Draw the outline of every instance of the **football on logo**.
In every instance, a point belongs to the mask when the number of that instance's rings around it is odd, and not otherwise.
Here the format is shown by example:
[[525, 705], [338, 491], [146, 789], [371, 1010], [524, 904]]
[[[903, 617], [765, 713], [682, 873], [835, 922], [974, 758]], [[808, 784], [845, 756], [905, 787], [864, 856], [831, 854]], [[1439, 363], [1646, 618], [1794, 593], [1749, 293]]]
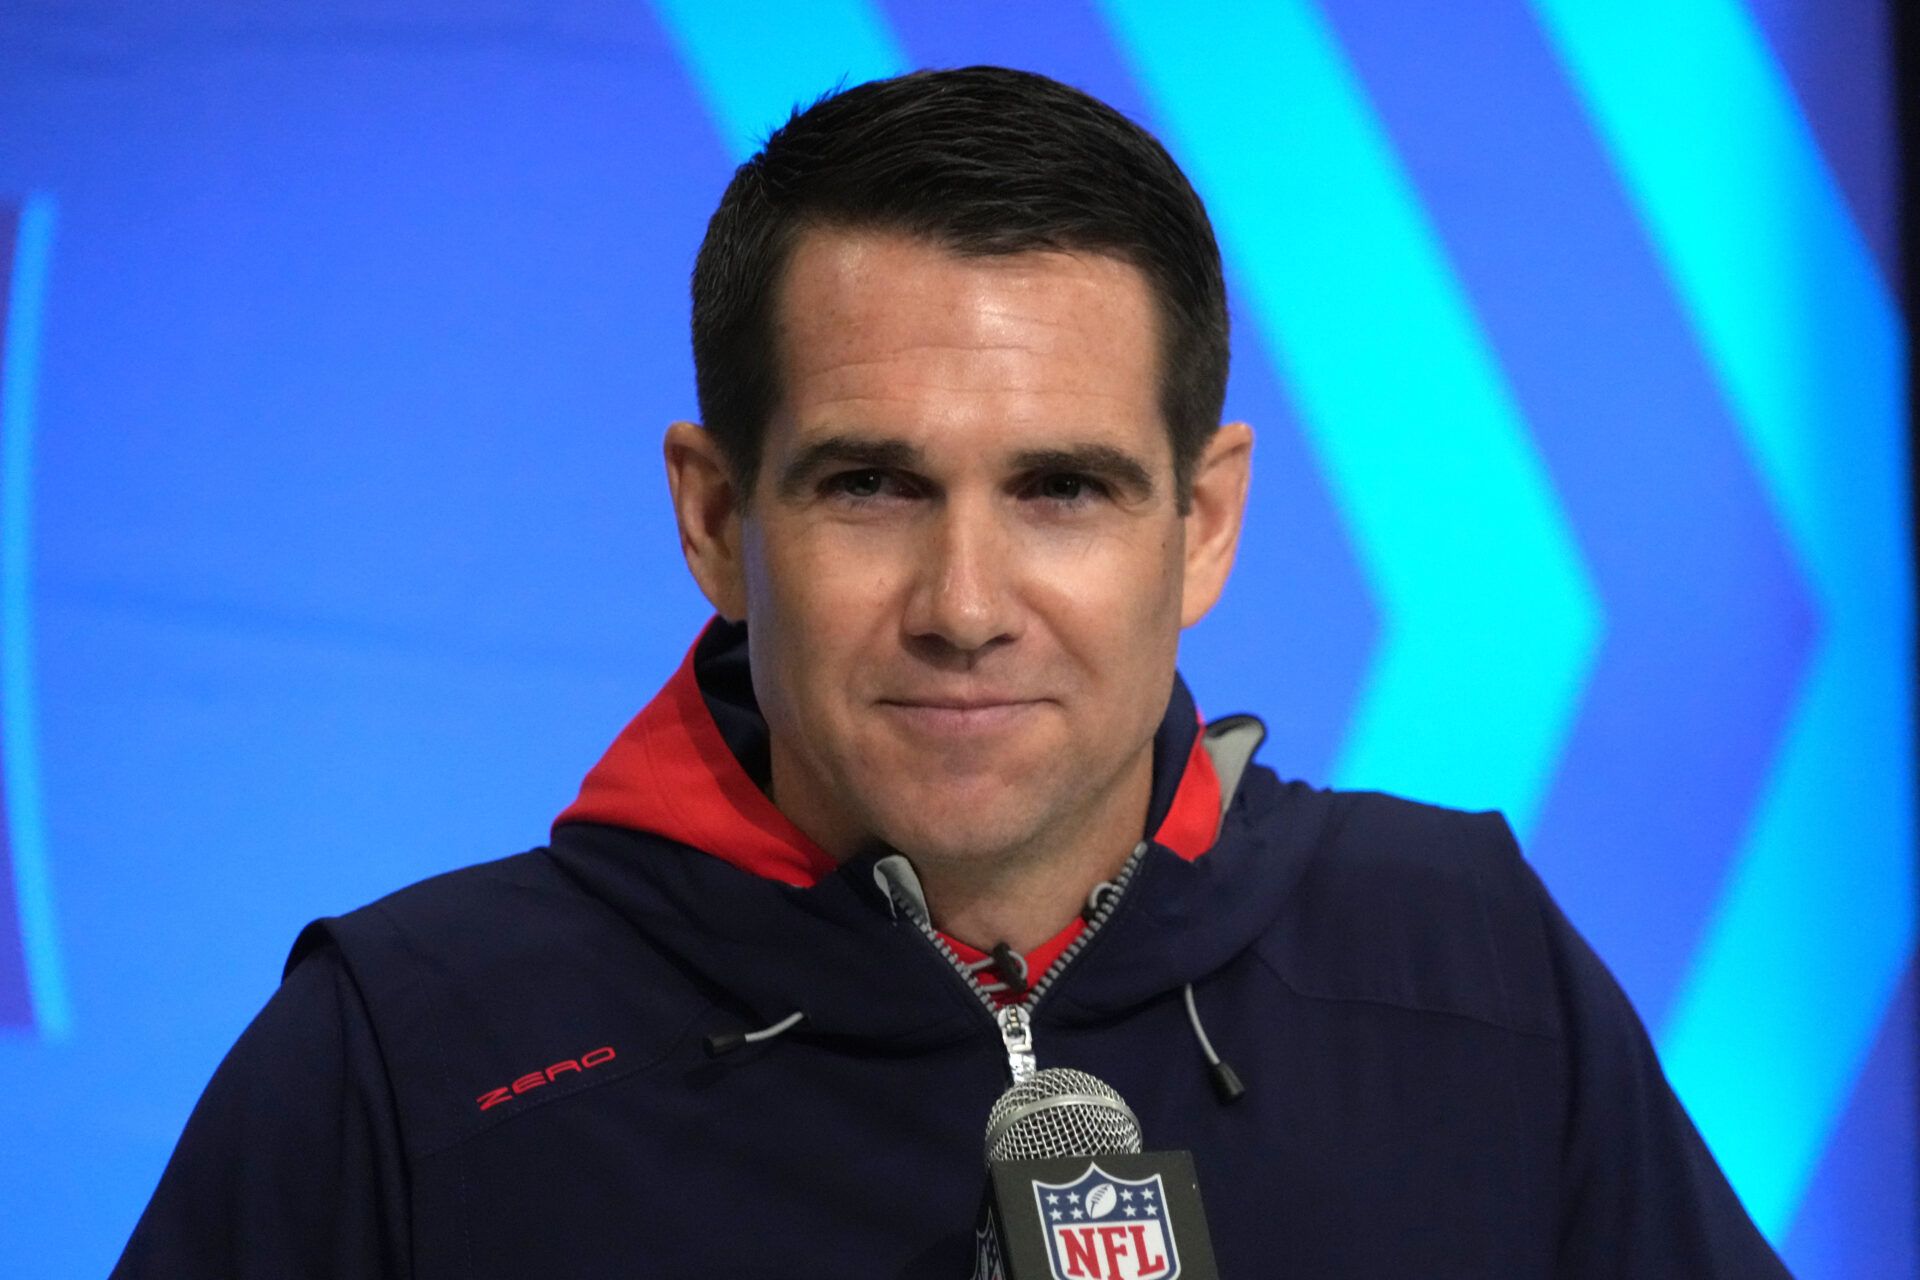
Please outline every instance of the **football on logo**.
[[1052, 1280], [1172, 1280], [1179, 1275], [1179, 1262], [1160, 1175], [1134, 1181], [1110, 1175], [1094, 1163], [1076, 1180], [1057, 1185], [1035, 1179], [1032, 1184], [1040, 1219], [1046, 1231]]

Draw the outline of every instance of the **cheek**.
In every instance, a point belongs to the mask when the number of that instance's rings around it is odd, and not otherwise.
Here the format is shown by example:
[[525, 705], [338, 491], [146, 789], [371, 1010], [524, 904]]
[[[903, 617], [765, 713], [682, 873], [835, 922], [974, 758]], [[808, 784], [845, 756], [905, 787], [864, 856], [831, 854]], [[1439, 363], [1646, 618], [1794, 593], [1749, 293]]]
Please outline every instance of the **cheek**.
[[1034, 557], [1030, 580], [1035, 598], [1049, 600], [1050, 608], [1073, 619], [1073, 630], [1087, 642], [1144, 656], [1168, 648], [1177, 635], [1183, 576], [1179, 541], [1162, 531], [1144, 530], [1110, 533], [1052, 546]]
[[[818, 530], [776, 530], [747, 541], [746, 557], [747, 617], [756, 688], [763, 703], [817, 703], [836, 690], [845, 690], [861, 669], [861, 655], [870, 649], [886, 612], [881, 606], [893, 588], [885, 563], [876, 563], [872, 545], [862, 548]], [[761, 688], [764, 676], [777, 672], [771, 688]]]

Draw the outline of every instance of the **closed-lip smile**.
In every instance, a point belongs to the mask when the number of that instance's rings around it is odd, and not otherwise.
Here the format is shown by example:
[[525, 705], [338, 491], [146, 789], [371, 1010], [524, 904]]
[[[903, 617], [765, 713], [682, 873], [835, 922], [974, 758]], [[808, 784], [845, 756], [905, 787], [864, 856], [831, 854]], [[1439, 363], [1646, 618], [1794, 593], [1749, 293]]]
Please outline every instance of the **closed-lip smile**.
[[960, 734], [991, 731], [1002, 728], [1039, 705], [1043, 699], [997, 695], [917, 696], [879, 699], [878, 705], [889, 714], [903, 721], [919, 732], [939, 734]]

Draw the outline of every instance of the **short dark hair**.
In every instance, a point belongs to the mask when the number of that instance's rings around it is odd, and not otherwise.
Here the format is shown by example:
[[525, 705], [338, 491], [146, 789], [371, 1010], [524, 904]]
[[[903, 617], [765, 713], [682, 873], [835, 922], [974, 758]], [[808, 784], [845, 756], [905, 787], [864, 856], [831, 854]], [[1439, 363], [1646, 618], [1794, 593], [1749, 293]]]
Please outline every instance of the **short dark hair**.
[[1228, 371], [1228, 317], [1220, 255], [1204, 206], [1181, 170], [1155, 138], [1106, 103], [1038, 74], [989, 66], [914, 72], [825, 95], [772, 133], [761, 151], [737, 169], [708, 225], [693, 271], [692, 342], [701, 415], [743, 491], [750, 492], [758, 473], [764, 430], [782, 395], [775, 314], [787, 262], [801, 234], [812, 228], [897, 231], [923, 238], [961, 255], [999, 255], [1041, 250], [1096, 252], [1118, 258], [1141, 270], [1154, 292], [1160, 323], [1160, 399], [1174, 458], [1177, 493], [1184, 511], [1194, 464], [1220, 419]]

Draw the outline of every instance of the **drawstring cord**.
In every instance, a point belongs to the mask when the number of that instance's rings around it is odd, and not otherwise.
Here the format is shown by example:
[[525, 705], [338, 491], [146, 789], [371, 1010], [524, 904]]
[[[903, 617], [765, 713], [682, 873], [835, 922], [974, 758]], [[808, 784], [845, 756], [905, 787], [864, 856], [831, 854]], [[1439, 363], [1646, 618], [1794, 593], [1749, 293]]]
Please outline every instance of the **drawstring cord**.
[[[986, 957], [963, 965], [977, 981], [982, 972], [991, 972], [997, 981], [980, 981], [981, 990], [992, 995], [1007, 991], [1022, 996], [1029, 990], [1029, 970], [1024, 956], [1002, 941]], [[1222, 1104], [1234, 1103], [1246, 1093], [1246, 1088], [1232, 1068], [1218, 1055], [1200, 1019], [1191, 981], [1184, 986], [1183, 999], [1192, 1031], [1208, 1067], [1213, 1089]], [[797, 1010], [786, 1017], [757, 1031], [714, 1033], [705, 1039], [706, 1054], [716, 1058], [736, 1051], [749, 1044], [762, 1043], [778, 1037], [805, 1020], [805, 1013]], [[1085, 914], [1088, 918], [1098, 913], [1106, 896], [1117, 889], [1113, 883], [1104, 881], [1094, 885], [1088, 895]], [[893, 892], [894, 878], [883, 865], [874, 873], [883, 890], [888, 891], [889, 905], [898, 908]]]
[[1246, 1088], [1231, 1067], [1222, 1060], [1215, 1050], [1201, 1023], [1194, 996], [1193, 984], [1189, 981], [1184, 988], [1185, 1006], [1194, 1035], [1208, 1064], [1214, 1090], [1223, 1104], [1232, 1103], [1245, 1094]]
[[751, 1044], [770, 1040], [786, 1032], [805, 1019], [804, 1012], [796, 1011], [783, 1019], [757, 1031], [716, 1033], [708, 1036], [705, 1041], [706, 1052], [711, 1057], [719, 1057]]
[[[1184, 985], [1183, 997], [1191, 1028], [1208, 1066], [1214, 1090], [1222, 1103], [1232, 1103], [1244, 1095], [1247, 1089], [1232, 1068], [1221, 1059], [1206, 1032], [1199, 1016], [1191, 982]], [[806, 1018], [805, 1012], [796, 1011], [786, 1017], [757, 1031], [716, 1033], [706, 1038], [705, 1047], [709, 1057], [720, 1057], [751, 1044], [769, 1041], [792, 1029]], [[973, 972], [995, 967], [998, 956], [971, 963], [968, 967]], [[1023, 961], [1019, 963], [1018, 981], [1022, 990], [1025, 986], [1025, 966]], [[1007, 984], [982, 984], [983, 989], [990, 991], [1007, 989]], [[1019, 957], [1003, 944], [995, 950], [1006, 950], [1018, 961]]]
[[990, 954], [980, 960], [966, 963], [965, 967], [970, 975], [978, 975], [984, 971], [990, 971], [999, 981], [979, 983], [980, 989], [990, 994], [1008, 992], [1023, 996], [1029, 988], [1029, 970], [1026, 958], [1003, 941], [995, 945]]

